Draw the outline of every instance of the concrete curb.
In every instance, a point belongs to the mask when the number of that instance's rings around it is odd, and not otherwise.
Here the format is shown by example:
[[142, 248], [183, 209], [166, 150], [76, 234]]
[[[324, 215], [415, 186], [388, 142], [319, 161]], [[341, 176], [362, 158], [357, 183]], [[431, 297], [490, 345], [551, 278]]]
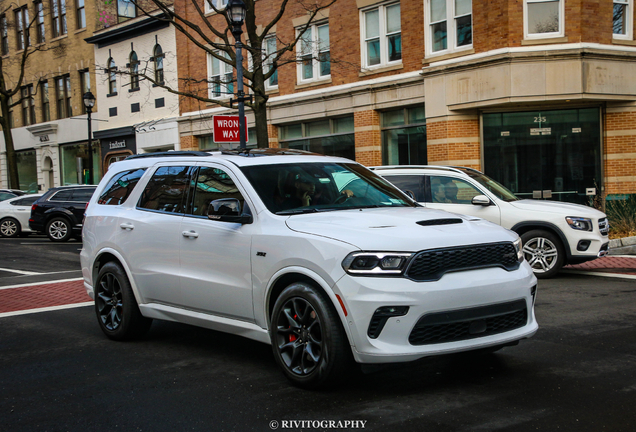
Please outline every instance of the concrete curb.
[[611, 240], [609, 242], [609, 255], [636, 255], [636, 236], [635, 236]]

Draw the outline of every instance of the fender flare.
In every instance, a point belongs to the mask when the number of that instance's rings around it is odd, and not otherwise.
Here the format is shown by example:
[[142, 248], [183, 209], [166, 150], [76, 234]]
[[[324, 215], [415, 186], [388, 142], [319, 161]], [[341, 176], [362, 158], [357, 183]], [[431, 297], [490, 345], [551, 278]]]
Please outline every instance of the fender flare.
[[91, 264], [89, 271], [91, 275], [91, 281], [94, 293], [95, 287], [95, 281], [98, 273], [95, 268], [95, 264], [106, 252], [116, 257], [120, 264], [124, 270], [131, 286], [132, 290], [136, 300], [139, 305], [144, 303], [135, 282], [130, 269], [123, 257], [118, 251], [110, 247], [106, 247], [99, 250]]
[[[323, 290], [329, 298], [337, 313], [348, 339], [349, 345], [353, 348], [355, 348], [354, 340], [349, 327], [347, 318], [337, 297], [332, 285], [330, 285], [317, 273], [304, 267], [298, 266], [290, 266], [279, 270], [272, 275], [267, 284], [264, 294], [262, 307], [264, 308], [263, 312], [268, 330], [270, 330], [269, 325], [270, 319], [269, 312], [269, 301], [273, 287], [278, 280], [287, 274], [296, 273], [301, 274], [309, 278]], [[342, 296], [340, 297], [344, 303]]]

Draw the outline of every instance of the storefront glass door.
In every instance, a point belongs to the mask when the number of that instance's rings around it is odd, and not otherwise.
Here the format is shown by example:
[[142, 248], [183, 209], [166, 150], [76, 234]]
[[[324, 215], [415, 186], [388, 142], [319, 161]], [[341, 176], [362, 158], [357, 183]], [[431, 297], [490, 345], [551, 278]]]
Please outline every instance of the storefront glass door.
[[601, 144], [600, 117], [598, 108], [541, 111], [514, 113], [491, 113], [483, 115], [484, 143], [484, 170], [486, 174], [500, 182], [521, 198], [546, 199], [583, 204], [589, 203], [594, 193], [600, 193], [601, 183]]

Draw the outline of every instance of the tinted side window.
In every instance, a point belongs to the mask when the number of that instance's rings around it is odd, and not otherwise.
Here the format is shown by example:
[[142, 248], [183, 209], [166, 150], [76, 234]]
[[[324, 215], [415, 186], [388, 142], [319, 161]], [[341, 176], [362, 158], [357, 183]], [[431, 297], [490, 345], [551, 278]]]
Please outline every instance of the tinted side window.
[[35, 196], [37, 197], [31, 197], [25, 198], [11, 202], [12, 205], [21, 206], [29, 206], [33, 204], [36, 200], [40, 198], [40, 197]]
[[208, 209], [210, 203], [215, 200], [225, 198], [234, 198], [239, 200], [241, 205], [241, 211], [244, 206], [244, 199], [236, 186], [230, 177], [223, 170], [210, 167], [201, 167], [198, 172], [190, 214], [201, 216], [206, 216]]
[[424, 176], [418, 175], [392, 175], [386, 177], [387, 180], [396, 186], [403, 191], [411, 191], [414, 195], [417, 202], [425, 202]]
[[126, 171], [118, 174], [111, 179], [105, 188], [101, 196], [99, 197], [98, 204], [113, 205], [119, 205], [124, 203], [133, 191], [139, 180], [144, 175], [146, 168], [129, 171]]
[[66, 189], [68, 190], [63, 190], [59, 191], [52, 196], [49, 200], [50, 201], [70, 201], [72, 196], [72, 190]]
[[473, 197], [482, 194], [482, 192], [469, 183], [463, 180], [444, 176], [431, 176], [430, 179], [431, 184], [432, 202], [443, 203], [451, 203], [470, 204]]
[[181, 214], [185, 213], [185, 206], [190, 177], [193, 167], [181, 166], [173, 166], [169, 167], [161, 167], [156, 170], [146, 187], [139, 201], [138, 207], [144, 209], [154, 210], [171, 213], [177, 213]]
[[77, 189], [73, 190], [72, 201], [77, 202], [82, 202], [87, 203], [91, 198], [95, 190], [94, 188], [88, 188], [90, 189], [83, 188], [81, 189]]

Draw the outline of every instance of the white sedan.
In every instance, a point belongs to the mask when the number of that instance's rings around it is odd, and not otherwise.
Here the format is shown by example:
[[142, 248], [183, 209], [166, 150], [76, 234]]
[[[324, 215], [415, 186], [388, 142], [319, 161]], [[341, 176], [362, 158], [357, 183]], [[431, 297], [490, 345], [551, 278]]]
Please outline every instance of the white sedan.
[[25, 195], [5, 200], [0, 202], [0, 236], [5, 237], [16, 237], [24, 233], [30, 233], [29, 220], [31, 212], [31, 206], [36, 200], [42, 196], [41, 194], [33, 194], [31, 195]]

